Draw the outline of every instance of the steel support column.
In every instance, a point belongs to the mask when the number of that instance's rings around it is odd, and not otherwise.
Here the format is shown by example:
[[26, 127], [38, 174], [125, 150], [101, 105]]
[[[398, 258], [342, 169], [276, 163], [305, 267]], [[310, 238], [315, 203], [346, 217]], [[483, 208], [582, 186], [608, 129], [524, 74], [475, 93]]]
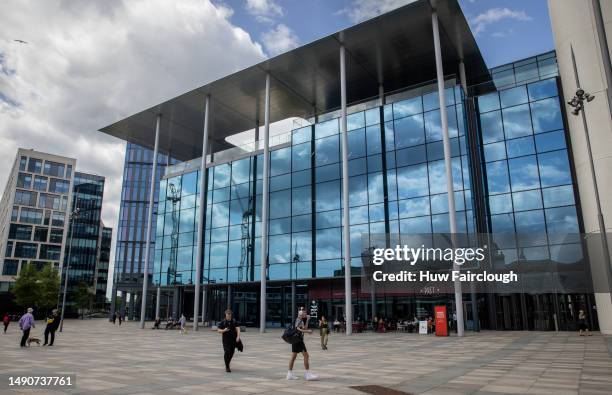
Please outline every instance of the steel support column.
[[207, 308], [207, 301], [208, 287], [205, 283], [202, 287], [202, 325], [204, 326], [206, 322]]
[[340, 69], [341, 91], [341, 116], [340, 120], [341, 134], [342, 175], [342, 188], [343, 222], [344, 260], [345, 282], [345, 307], [346, 335], [352, 335], [352, 294], [351, 273], [350, 250], [349, 204], [349, 179], [348, 156], [347, 119], [346, 69], [345, 58], [345, 48], [342, 44], [340, 47]]
[[199, 314], [200, 294], [200, 286], [202, 279], [203, 261], [203, 244], [205, 223], [204, 225], [206, 208], [205, 204], [206, 190], [206, 158], [208, 150], [209, 130], [209, 117], [210, 95], [206, 95], [205, 101], [203, 128], [202, 155], [200, 166], [199, 191], [200, 191], [199, 200], [199, 204], [197, 238], [196, 280], [195, 278], [193, 323], [193, 330], [197, 331], [199, 322], [198, 318]]
[[160, 311], [161, 293], [161, 289], [158, 285], [156, 295], [156, 297], [155, 318], [157, 319], [158, 316], [159, 318]]
[[260, 333], [264, 333], [266, 325], [266, 298], [267, 292], [266, 285], [266, 281], [268, 254], [268, 233], [269, 211], [269, 142], [270, 100], [270, 74], [267, 72], [265, 83], [264, 126], [263, 170], [262, 204], [261, 239], [261, 254], [260, 263], [261, 267], [260, 282]]
[[[453, 248], [456, 246], [457, 221], [456, 220], [455, 201], [453, 183], [452, 168], [451, 151], [445, 95], [444, 73], [443, 71], [441, 49], [437, 12], [432, 12], [432, 26], [434, 42], [437, 82], [439, 99], [441, 123], [443, 135], [443, 142], [444, 158], [446, 174], [449, 214], [450, 230]], [[455, 301], [457, 321], [457, 333], [459, 337], [464, 336], [464, 323], [461, 284], [458, 279], [454, 284], [455, 294]], [[453, 263], [453, 270], [459, 270], [458, 264]]]
[[153, 160], [150, 183], [149, 200], [145, 249], [144, 265], [143, 272], [143, 282], [140, 320], [139, 329], [144, 329], [145, 325], [146, 303], [147, 299], [146, 297], [148, 290], [148, 277], [150, 254], [150, 241], [152, 234], [152, 221], [154, 202], [157, 165], [157, 159], [159, 143], [159, 139], [161, 119], [161, 114], [158, 114], [156, 119], [155, 138], [153, 156], [152, 160]]

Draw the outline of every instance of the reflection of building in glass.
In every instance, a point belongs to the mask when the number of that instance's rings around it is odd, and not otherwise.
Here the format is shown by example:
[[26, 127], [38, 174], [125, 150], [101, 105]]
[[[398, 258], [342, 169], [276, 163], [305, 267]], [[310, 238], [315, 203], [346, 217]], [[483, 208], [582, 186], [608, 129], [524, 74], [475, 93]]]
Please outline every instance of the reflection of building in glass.
[[[204, 320], [218, 320], [226, 306], [232, 307], [240, 320], [256, 326], [264, 312], [269, 326], [286, 325], [299, 307], [316, 302], [318, 312], [329, 317], [345, 317], [345, 241], [351, 261], [353, 318], [363, 320], [379, 317], [410, 319], [432, 315], [434, 305], [443, 304], [454, 310], [452, 295], [393, 295], [360, 288], [358, 278], [362, 268], [362, 235], [381, 234], [450, 233], [442, 119], [431, 31], [431, 9], [428, 1], [420, 1], [275, 58], [273, 62], [242, 71], [165, 103], [177, 112], [161, 114], [161, 150], [185, 161], [166, 168], [161, 178], [156, 220], [152, 288], [158, 292], [158, 306], [149, 303], [148, 316], [158, 307], [162, 317], [194, 312], [194, 283], [204, 284]], [[443, 37], [444, 92], [450, 142], [450, 163], [458, 233], [490, 233], [533, 234], [496, 246], [495, 259], [517, 267], [571, 263], [582, 265], [577, 275], [589, 280], [580, 242], [558, 236], [582, 231], [577, 199], [555, 53], [551, 52], [487, 70], [456, 2], [449, 0], [439, 12], [441, 25], [462, 30], [461, 43], [450, 43], [455, 37]], [[463, 305], [467, 328], [553, 330], [574, 330], [579, 308], [593, 312], [592, 295], [585, 293], [559, 293], [464, 294]], [[272, 122], [295, 116], [308, 120], [271, 139], [268, 180], [264, 180], [264, 162], [261, 138], [266, 75], [275, 81], [270, 94]], [[103, 129], [108, 133], [152, 147], [156, 110], [147, 110]], [[346, 80], [348, 100], [346, 123], [347, 151], [342, 150], [341, 78], [338, 51], [344, 44], [350, 51]], [[209, 94], [211, 104], [209, 152], [182, 144], [202, 144], [203, 103]], [[231, 146], [226, 138], [249, 128], [255, 127], [255, 137], [244, 147]], [[468, 87], [467, 98], [461, 84], [460, 58], [453, 48], [462, 46]], [[342, 180], [348, 179], [348, 227], [343, 226]], [[269, 185], [269, 221], [263, 226], [264, 184]], [[201, 278], [197, 278], [198, 231], [203, 232]], [[200, 224], [200, 177], [204, 177], [204, 222]], [[262, 229], [268, 228], [267, 261], [262, 263]], [[259, 292], [263, 264], [267, 286], [265, 296]], [[207, 158], [205, 175], [200, 171], [203, 153]], [[407, 37], [427, 37], [417, 44]], [[400, 47], [420, 56], [405, 56]], [[343, 175], [343, 159], [348, 162], [348, 171]], [[376, 74], [386, 81], [371, 81]], [[266, 311], [259, 310], [264, 296]]]

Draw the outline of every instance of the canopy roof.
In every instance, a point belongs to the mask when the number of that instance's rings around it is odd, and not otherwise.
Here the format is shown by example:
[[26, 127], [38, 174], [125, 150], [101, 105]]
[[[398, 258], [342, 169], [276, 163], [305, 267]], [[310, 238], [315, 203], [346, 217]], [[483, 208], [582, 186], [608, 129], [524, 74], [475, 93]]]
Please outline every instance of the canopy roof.
[[130, 142], [152, 149], [154, 145], [156, 115], [162, 114], [159, 149], [182, 161], [200, 157], [203, 132], [203, 117], [205, 96], [211, 94], [209, 134], [214, 143], [215, 151], [232, 147], [224, 138], [262, 124], [264, 116], [265, 76], [269, 72], [271, 76], [270, 107], [270, 123], [293, 117], [307, 118], [340, 108], [340, 80], [339, 47], [343, 43], [346, 49], [347, 102], [351, 104], [378, 97], [380, 84], [387, 93], [435, 79], [436, 75], [431, 15], [434, 9], [438, 12], [443, 63], [445, 75], [457, 74], [459, 60], [464, 60], [468, 85], [490, 81], [489, 72], [457, 0], [420, 0], [412, 3], [224, 77], [102, 128], [100, 131]]

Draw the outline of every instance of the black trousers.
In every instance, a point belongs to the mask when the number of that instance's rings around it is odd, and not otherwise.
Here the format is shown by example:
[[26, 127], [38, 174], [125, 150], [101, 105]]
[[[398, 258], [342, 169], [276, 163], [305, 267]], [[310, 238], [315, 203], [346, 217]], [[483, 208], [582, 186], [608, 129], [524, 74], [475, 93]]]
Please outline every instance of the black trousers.
[[[46, 344], [53, 345], [55, 337], [55, 329], [46, 328], [44, 334], [44, 344]], [[51, 337], [51, 340], [49, 344], [48, 342], [48, 338], [50, 333]]]
[[23, 330], [23, 334], [21, 340], [21, 344], [20, 342], [21, 347], [25, 347], [26, 345], [26, 341], [28, 340], [30, 332], [30, 328]]
[[4, 323], [4, 332], [5, 334], [9, 325], [9, 323]]
[[227, 369], [229, 367], [235, 351], [235, 343], [223, 343], [224, 355], [224, 361]]

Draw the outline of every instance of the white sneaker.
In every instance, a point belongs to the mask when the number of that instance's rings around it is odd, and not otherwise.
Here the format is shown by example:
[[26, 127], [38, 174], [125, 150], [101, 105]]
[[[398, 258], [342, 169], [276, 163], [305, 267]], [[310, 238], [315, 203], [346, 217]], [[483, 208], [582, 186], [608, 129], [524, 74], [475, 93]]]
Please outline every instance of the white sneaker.
[[304, 380], [310, 381], [317, 380], [318, 378], [318, 376], [312, 373], [308, 372], [306, 372], [304, 378], [306, 379]]
[[288, 371], [286, 378], [288, 380], [297, 380], [298, 378], [292, 371]]

